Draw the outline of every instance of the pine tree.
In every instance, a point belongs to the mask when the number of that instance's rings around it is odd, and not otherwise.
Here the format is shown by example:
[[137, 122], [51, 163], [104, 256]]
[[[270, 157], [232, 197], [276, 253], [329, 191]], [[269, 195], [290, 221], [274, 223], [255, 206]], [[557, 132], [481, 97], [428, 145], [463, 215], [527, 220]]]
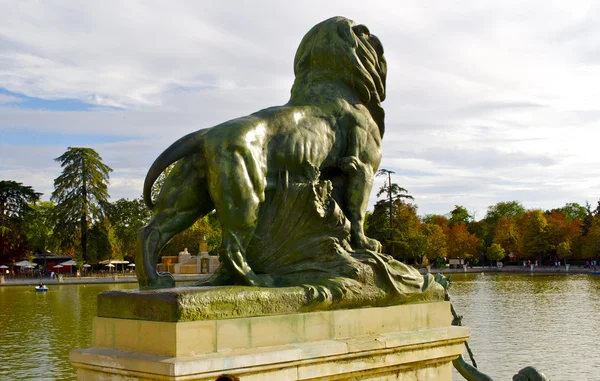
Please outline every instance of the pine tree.
[[377, 193], [377, 197], [379, 197], [383, 194], [387, 194], [387, 200], [380, 200], [379, 203], [383, 206], [387, 206], [389, 213], [389, 237], [391, 253], [392, 257], [394, 254], [394, 247], [393, 243], [394, 239], [394, 216], [393, 209], [395, 201], [405, 199], [414, 199], [405, 188], [400, 187], [398, 184], [391, 182], [391, 174], [396, 173], [386, 169], [380, 169], [375, 176], [387, 176], [387, 180]]
[[63, 169], [61, 174], [54, 182], [54, 191], [50, 199], [56, 202], [55, 213], [56, 231], [62, 232], [64, 236], [72, 236], [78, 229], [81, 234], [81, 251], [83, 260], [87, 259], [87, 246], [88, 222], [94, 219], [99, 219], [108, 204], [108, 190], [109, 174], [113, 170], [103, 163], [101, 158], [95, 150], [88, 148], [69, 147], [67, 151], [54, 161], [60, 162]]
[[0, 262], [8, 261], [9, 259], [17, 257], [23, 257], [27, 248], [27, 240], [23, 232], [23, 224], [24, 218], [31, 212], [31, 205], [39, 200], [41, 193], [35, 192], [32, 187], [23, 185], [22, 183], [8, 180], [0, 181]]

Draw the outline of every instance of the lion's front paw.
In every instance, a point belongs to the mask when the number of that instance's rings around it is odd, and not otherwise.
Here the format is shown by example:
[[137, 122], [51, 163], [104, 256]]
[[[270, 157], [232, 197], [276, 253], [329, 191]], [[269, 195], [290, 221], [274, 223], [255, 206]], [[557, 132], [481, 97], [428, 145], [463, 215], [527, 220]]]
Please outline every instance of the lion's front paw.
[[378, 240], [370, 238], [367, 238], [369, 249], [378, 253], [381, 253], [382, 251], [382, 246], [380, 242]]
[[382, 252], [382, 246], [380, 242], [378, 240], [370, 238], [363, 236], [362, 239], [358, 240], [357, 245], [356, 245], [358, 249], [364, 249], [374, 251], [380, 253]]

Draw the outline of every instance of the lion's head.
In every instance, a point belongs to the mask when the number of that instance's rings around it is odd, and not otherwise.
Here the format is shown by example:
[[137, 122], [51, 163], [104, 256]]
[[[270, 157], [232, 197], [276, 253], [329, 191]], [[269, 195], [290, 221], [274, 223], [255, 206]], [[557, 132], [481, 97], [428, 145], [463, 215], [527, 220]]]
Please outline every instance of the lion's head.
[[291, 93], [292, 100], [305, 93], [307, 89], [319, 83], [334, 82], [341, 81], [355, 90], [362, 102], [366, 104], [378, 125], [382, 136], [384, 131], [384, 114], [380, 104], [385, 98], [385, 85], [387, 70], [387, 66], [382, 45], [377, 37], [371, 34], [365, 25], [355, 25], [353, 21], [342, 17], [334, 17], [315, 25], [303, 38], [296, 53], [294, 63], [295, 80]]

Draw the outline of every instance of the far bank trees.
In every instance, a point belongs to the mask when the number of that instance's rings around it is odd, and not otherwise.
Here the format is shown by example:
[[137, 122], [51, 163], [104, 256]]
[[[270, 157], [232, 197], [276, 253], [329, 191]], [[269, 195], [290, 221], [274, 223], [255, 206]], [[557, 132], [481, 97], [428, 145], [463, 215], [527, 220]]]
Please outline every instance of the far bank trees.
[[112, 169], [102, 162], [100, 155], [94, 150], [90, 148], [69, 147], [66, 152], [54, 160], [60, 163], [63, 170], [61, 174], [54, 182], [54, 191], [50, 199], [55, 202], [54, 214], [56, 223], [56, 232], [60, 234], [62, 246], [68, 245], [77, 231], [80, 238], [80, 247], [81, 259], [88, 260], [87, 251], [88, 230], [90, 221], [99, 222], [102, 218], [107, 207], [109, 195], [108, 191], [109, 175]]

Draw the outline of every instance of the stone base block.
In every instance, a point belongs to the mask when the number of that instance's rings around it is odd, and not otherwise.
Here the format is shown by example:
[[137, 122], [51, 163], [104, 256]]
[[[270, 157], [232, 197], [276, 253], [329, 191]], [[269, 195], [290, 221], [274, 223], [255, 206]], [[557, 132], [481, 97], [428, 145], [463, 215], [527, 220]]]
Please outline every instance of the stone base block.
[[221, 374], [235, 375], [243, 381], [298, 380], [428, 380], [452, 381], [452, 360], [462, 353], [470, 332], [467, 328], [451, 326], [452, 318], [448, 301], [387, 307], [329, 311], [248, 318], [186, 322], [157, 322], [110, 318], [95, 318], [92, 348], [72, 351], [70, 357], [80, 380], [207, 380], [214, 380]]

